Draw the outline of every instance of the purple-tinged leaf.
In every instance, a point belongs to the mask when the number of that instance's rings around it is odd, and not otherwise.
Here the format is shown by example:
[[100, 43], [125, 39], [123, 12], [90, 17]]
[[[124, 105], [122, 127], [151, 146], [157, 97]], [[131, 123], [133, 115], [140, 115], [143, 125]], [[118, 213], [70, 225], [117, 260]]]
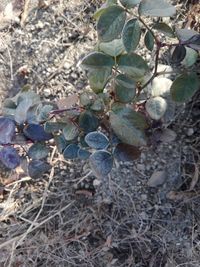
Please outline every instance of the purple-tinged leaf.
[[90, 156], [90, 165], [93, 172], [95, 176], [100, 177], [104, 177], [108, 175], [111, 171], [113, 166], [113, 159], [112, 154], [104, 150], [99, 150], [95, 152]]
[[109, 140], [108, 140], [107, 136], [100, 132], [95, 131], [93, 132], [88, 133], [85, 137], [85, 141], [91, 148], [98, 149], [98, 150], [101, 149], [105, 149], [107, 148], [109, 144]]
[[46, 172], [51, 168], [50, 164], [48, 164], [48, 163], [41, 160], [33, 160], [29, 163], [28, 168], [29, 176], [33, 178], [39, 178]]
[[7, 147], [3, 147], [0, 151], [0, 160], [7, 168], [12, 169], [16, 168], [20, 163], [20, 158], [15, 148], [9, 146]]
[[12, 140], [15, 134], [15, 125], [14, 121], [8, 118], [1, 117], [0, 120], [0, 144], [6, 144], [11, 143]]
[[200, 50], [200, 34], [196, 34], [194, 35], [189, 39], [185, 41], [185, 44], [191, 48], [196, 50]]
[[64, 158], [67, 159], [76, 159], [78, 156], [78, 152], [79, 148], [78, 145], [74, 144], [69, 144], [65, 149], [63, 153]]
[[30, 124], [26, 126], [25, 126], [23, 130], [23, 132], [25, 136], [33, 141], [47, 141], [53, 138], [53, 135], [49, 133], [45, 132], [43, 126], [36, 124]]
[[122, 143], [121, 143], [117, 145], [114, 151], [114, 157], [119, 161], [133, 161], [139, 158], [141, 154], [141, 152], [138, 147], [133, 146], [128, 144]]

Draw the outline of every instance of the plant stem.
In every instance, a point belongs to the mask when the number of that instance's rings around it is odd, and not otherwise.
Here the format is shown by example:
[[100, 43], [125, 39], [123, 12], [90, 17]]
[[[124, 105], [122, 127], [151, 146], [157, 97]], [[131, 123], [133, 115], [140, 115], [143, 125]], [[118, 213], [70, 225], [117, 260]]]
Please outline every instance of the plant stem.
[[160, 41], [157, 37], [153, 31], [145, 22], [140, 16], [137, 17], [139, 20], [144, 26], [152, 35], [156, 43], [156, 44], [160, 43]]

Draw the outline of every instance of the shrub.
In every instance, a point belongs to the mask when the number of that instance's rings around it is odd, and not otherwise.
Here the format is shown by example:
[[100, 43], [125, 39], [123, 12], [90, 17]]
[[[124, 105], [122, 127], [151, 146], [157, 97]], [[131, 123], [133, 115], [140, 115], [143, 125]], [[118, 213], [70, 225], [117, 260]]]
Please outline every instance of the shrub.
[[[64, 100], [55, 102], [43, 102], [38, 95], [26, 86], [14, 97], [5, 100], [0, 119], [0, 160], [6, 167], [11, 169], [15, 168], [20, 164], [21, 156], [27, 156], [29, 164], [28, 168], [30, 177], [39, 177], [51, 167], [46, 161], [49, 152], [48, 141], [54, 139], [59, 152], [63, 153], [64, 159], [72, 159], [89, 160], [92, 173], [98, 177], [108, 176], [113, 166], [114, 159], [122, 161], [134, 160], [140, 156], [141, 148], [150, 144], [152, 139], [152, 128], [172, 119], [176, 103], [182, 103], [188, 101], [199, 88], [200, 84], [198, 77], [191, 68], [195, 64], [200, 48], [200, 34], [192, 30], [172, 28], [164, 21], [163, 17], [171, 17], [176, 15], [175, 7], [163, 0], [107, 0], [103, 6], [94, 14], [97, 24], [98, 42], [93, 51], [83, 58], [79, 65], [86, 71], [90, 86], [90, 90], [86, 90], [80, 94], [69, 96]], [[150, 53], [153, 65], [137, 53], [144, 43], [146, 54]], [[159, 64], [162, 54], [167, 51], [170, 55], [169, 60], [171, 66]], [[17, 151], [19, 146], [28, 145], [29, 149], [25, 155], [19, 155]], [[175, 72], [173, 66], [180, 66]], [[171, 75], [176, 77], [171, 80]]]

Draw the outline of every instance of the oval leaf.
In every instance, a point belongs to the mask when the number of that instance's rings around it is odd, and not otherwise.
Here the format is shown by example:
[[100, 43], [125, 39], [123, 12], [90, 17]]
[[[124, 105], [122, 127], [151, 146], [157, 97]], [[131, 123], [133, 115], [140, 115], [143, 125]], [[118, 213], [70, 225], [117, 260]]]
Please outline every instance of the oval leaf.
[[96, 93], [104, 92], [103, 91], [103, 90], [107, 83], [111, 74], [112, 70], [113, 69], [108, 68], [104, 68], [102, 69], [97, 69], [89, 72], [88, 77], [90, 86], [92, 90]]
[[40, 143], [36, 143], [34, 144], [29, 148], [28, 152], [28, 156], [33, 159], [37, 160], [42, 159], [48, 156], [49, 151], [50, 151], [48, 147], [44, 144]]
[[111, 172], [113, 164], [113, 160], [112, 156], [109, 152], [102, 150], [101, 150], [94, 152], [90, 157], [90, 165], [93, 172], [97, 177], [104, 177], [108, 175]]
[[132, 101], [134, 98], [136, 94], [136, 85], [135, 81], [134, 81], [128, 77], [122, 74], [120, 74], [116, 77], [115, 82], [115, 93], [116, 99], [120, 102], [124, 103], [128, 103]]
[[132, 53], [128, 55], [124, 55], [120, 56], [118, 64], [121, 71], [132, 77], [136, 79], [136, 80], [144, 76], [145, 74], [148, 70], [149, 69], [146, 61], [140, 56], [134, 53]]
[[78, 152], [79, 148], [78, 145], [74, 144], [69, 144], [65, 149], [63, 153], [64, 158], [67, 159], [76, 159], [78, 156]]
[[127, 52], [130, 53], [130, 52], [135, 50], [137, 47], [139, 43], [141, 34], [141, 29], [139, 23], [140, 22], [136, 19], [130, 19], [125, 25], [122, 34], [122, 38], [124, 46]]
[[195, 31], [190, 29], [184, 29], [186, 28], [182, 29], [176, 28], [176, 33], [177, 37], [181, 42], [185, 42], [191, 38], [195, 35], [196, 35], [199, 33]]
[[166, 23], [162, 22], [160, 22], [156, 23], [153, 27], [153, 28], [167, 36], [172, 38], [174, 37], [174, 33], [170, 26], [169, 27]]
[[124, 108], [118, 112], [110, 112], [110, 120], [111, 126], [114, 132], [120, 140], [124, 143], [125, 143], [136, 146], [145, 146], [146, 144], [146, 138], [144, 132], [145, 119], [144, 119], [142, 115], [128, 108]]
[[189, 73], [191, 74], [183, 74], [177, 77], [173, 83], [170, 89], [171, 95], [173, 100], [177, 102], [184, 102], [190, 99], [199, 88], [200, 86], [200, 82], [198, 77], [197, 74], [193, 73]]
[[99, 40], [106, 42], [113, 41], [111, 40], [117, 39], [117, 38], [120, 34], [123, 28], [125, 21], [126, 17], [126, 13], [124, 9], [123, 8], [116, 5], [115, 5], [107, 8], [100, 17], [97, 24], [97, 28], [98, 36]]
[[33, 141], [47, 141], [53, 138], [53, 135], [49, 133], [45, 132], [43, 126], [36, 124], [30, 124], [26, 126], [25, 126], [23, 130], [24, 135], [29, 139], [31, 139]]
[[139, 148], [134, 146], [122, 143], [119, 143], [116, 147], [114, 151], [114, 157], [119, 161], [131, 161], [135, 160], [139, 158], [141, 154], [141, 151], [138, 149]]
[[0, 144], [6, 144], [11, 143], [11, 142], [15, 135], [15, 125], [14, 121], [8, 118], [0, 117]]
[[82, 113], [81, 114], [79, 118], [79, 127], [86, 133], [91, 132], [96, 130], [99, 125], [99, 121], [98, 119], [93, 113], [89, 111], [86, 111]]
[[12, 169], [16, 168], [20, 163], [20, 158], [15, 148], [11, 147], [7, 146], [9, 147], [4, 147], [0, 149], [0, 160], [7, 168]]
[[103, 52], [108, 55], [113, 56], [111, 57], [116, 57], [124, 52], [125, 48], [124, 50], [124, 46], [122, 40], [123, 39], [115, 39], [110, 42], [101, 42], [99, 45], [99, 50]]
[[112, 57], [101, 52], [92, 52], [82, 59], [81, 64], [82, 68], [87, 70], [90, 71], [102, 69], [107, 68], [111, 70], [114, 64], [114, 61]]
[[79, 132], [79, 130], [77, 126], [72, 122], [69, 121], [65, 124], [68, 124], [63, 128], [63, 132], [62, 130], [64, 138], [68, 141], [70, 141], [74, 139], [78, 136]]
[[85, 160], [89, 158], [91, 154], [90, 152], [84, 149], [80, 148], [78, 151], [78, 158], [82, 160]]
[[139, 6], [139, 7], [138, 11], [140, 15], [150, 16], [155, 17], [169, 17], [175, 15], [176, 11], [175, 7], [170, 4], [164, 0], [142, 0]]
[[182, 65], [186, 67], [190, 67], [195, 64], [198, 58], [198, 52], [188, 47], [186, 47], [186, 55], [182, 62], [181, 63]]
[[85, 141], [91, 148], [98, 149], [106, 149], [109, 145], [109, 141], [107, 137], [103, 133], [95, 131], [96, 132], [91, 132], [86, 135], [85, 137]]
[[44, 128], [45, 132], [49, 133], [53, 133], [57, 132], [62, 129], [66, 126], [66, 123], [60, 122], [54, 122], [48, 121], [44, 124]]
[[151, 32], [148, 30], [145, 35], [144, 40], [145, 46], [146, 46], [148, 50], [152, 51], [154, 47], [154, 38]]
[[120, 2], [124, 7], [128, 9], [131, 8], [135, 7], [136, 5], [140, 3], [141, 0], [120, 0]]
[[185, 41], [186, 44], [191, 48], [198, 50], [200, 50], [200, 34], [196, 34], [192, 36], [192, 37]]
[[151, 98], [148, 100], [147, 101], [145, 105], [146, 109], [146, 110], [152, 119], [157, 120], [161, 119], [165, 113], [165, 112], [167, 108], [167, 103], [164, 98], [158, 96], [158, 97]]
[[184, 45], [178, 45], [180, 46], [176, 46], [173, 52], [171, 57], [172, 63], [177, 64], [178, 64], [185, 58], [186, 54], [186, 49]]
[[35, 178], [41, 178], [41, 176], [51, 168], [50, 164], [48, 164], [48, 163], [41, 160], [33, 160], [29, 163], [28, 168], [28, 172], [30, 177]]
[[54, 136], [54, 140], [57, 147], [59, 153], [62, 153], [68, 144], [69, 144], [66, 140], [62, 134], [60, 135]]

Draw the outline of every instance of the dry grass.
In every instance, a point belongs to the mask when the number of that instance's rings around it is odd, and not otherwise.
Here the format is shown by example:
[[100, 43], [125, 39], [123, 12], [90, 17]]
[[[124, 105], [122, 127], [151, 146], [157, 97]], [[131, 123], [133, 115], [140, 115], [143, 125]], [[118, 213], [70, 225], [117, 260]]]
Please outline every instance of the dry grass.
[[[5, 267], [41, 267], [47, 266], [72, 267], [76, 266], [91, 267], [106, 267], [110, 266], [123, 267], [200, 267], [200, 241], [199, 182], [197, 178], [199, 171], [199, 137], [195, 136], [186, 143], [183, 135], [182, 147], [177, 143], [173, 144], [175, 153], [182, 159], [172, 160], [177, 162], [177, 169], [181, 169], [185, 180], [181, 201], [176, 199], [163, 201], [161, 189], [151, 189], [147, 187], [148, 174], [138, 171], [136, 163], [128, 165], [120, 165], [118, 169], [114, 170], [107, 184], [96, 185], [94, 196], [89, 189], [82, 190], [77, 195], [76, 187], [83, 184], [93, 184], [93, 177], [89, 175], [87, 167], [82, 163], [64, 161], [53, 146], [50, 160], [52, 167], [50, 173], [37, 180], [30, 180], [26, 177], [19, 180], [8, 182], [7, 178], [1, 179], [4, 184], [3, 191], [0, 191], [0, 266]], [[91, 42], [87, 40], [69, 44], [68, 48], [57, 69], [49, 77], [47, 84], [43, 85], [44, 79], [35, 85], [38, 91], [44, 89], [56, 75], [63, 74], [63, 64], [67, 62], [72, 65], [77, 61], [81, 53], [89, 50], [95, 36], [95, 32], [91, 23], [90, 14], [85, 15], [92, 7], [99, 6], [101, 1], [75, 1], [58, 0], [57, 4], [56, 15], [62, 14], [64, 9], [71, 10], [72, 17], [65, 17], [67, 25], [67, 32], [78, 30], [89, 35]], [[187, 118], [177, 120], [174, 127], [194, 127], [199, 121], [189, 121], [192, 116], [193, 108], [199, 105], [199, 94], [190, 106]], [[171, 150], [163, 151], [152, 151], [148, 152], [151, 157], [156, 160], [169, 152], [168, 158], [171, 164]], [[11, 59], [4, 66], [10, 77], [12, 73], [11, 64], [17, 64], [14, 58], [10, 58], [8, 52], [13, 47], [8, 45], [7, 57]], [[196, 166], [195, 172], [184, 173], [184, 160], [180, 157], [187, 155], [185, 160]], [[66, 94], [62, 84], [67, 82], [61, 76], [56, 86], [62, 88], [62, 94]], [[81, 30], [76, 21], [81, 19], [85, 26]], [[192, 190], [188, 196], [190, 182], [193, 181]], [[49, 40], [55, 47], [60, 43]], [[63, 31], [59, 31], [57, 38], [61, 38]], [[74, 84], [67, 80], [68, 85], [74, 88]]]

